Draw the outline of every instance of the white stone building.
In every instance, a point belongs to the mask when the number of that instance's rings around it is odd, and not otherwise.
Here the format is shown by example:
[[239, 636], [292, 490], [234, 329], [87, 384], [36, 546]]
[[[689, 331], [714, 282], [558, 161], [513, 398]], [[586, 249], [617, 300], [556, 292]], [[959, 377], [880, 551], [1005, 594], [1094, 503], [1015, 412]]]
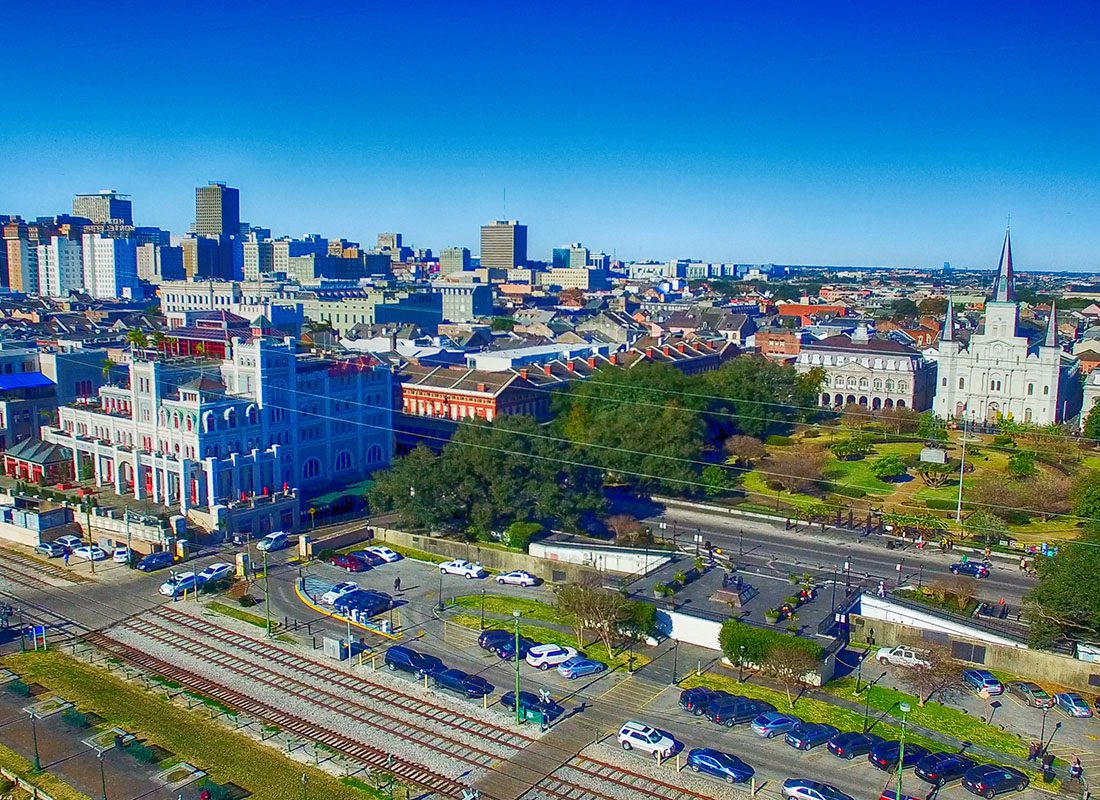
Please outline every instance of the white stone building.
[[114, 299], [131, 296], [138, 286], [136, 243], [131, 239], [112, 238], [102, 234], [91, 233], [82, 235], [83, 277], [84, 288], [94, 297], [104, 299]]
[[965, 345], [956, 338], [953, 305], [949, 302], [938, 349], [938, 376], [933, 411], [938, 417], [996, 424], [1002, 418], [1038, 425], [1062, 422], [1076, 413], [1078, 397], [1077, 361], [1058, 346], [1054, 307], [1044, 335], [1028, 336], [1028, 329], [1021, 327], [1015, 290], [1010, 235], [1006, 233], [991, 298], [986, 304], [984, 323]]
[[64, 237], [52, 236], [49, 243], [37, 245], [38, 294], [53, 297], [67, 297], [70, 291], [81, 289], [84, 284], [82, 246], [80, 241]]

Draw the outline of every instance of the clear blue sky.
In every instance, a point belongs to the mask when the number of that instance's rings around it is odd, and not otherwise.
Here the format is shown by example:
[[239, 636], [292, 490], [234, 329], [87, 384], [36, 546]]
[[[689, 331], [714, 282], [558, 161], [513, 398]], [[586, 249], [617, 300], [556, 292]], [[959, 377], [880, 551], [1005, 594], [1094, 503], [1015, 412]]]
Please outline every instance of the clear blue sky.
[[68, 4], [62, 0], [41, 11], [25, 3], [10, 10], [0, 61], [6, 79], [0, 126], [0, 211], [33, 216], [67, 211], [72, 193], [110, 187], [133, 194], [137, 221], [183, 231], [193, 218], [194, 186], [219, 178], [241, 189], [243, 218], [285, 234], [314, 232], [372, 243], [377, 231], [400, 230], [417, 246], [467, 245], [477, 253], [479, 225], [500, 215], [507, 186], [507, 214], [529, 224], [531, 257], [548, 257], [551, 247], [575, 240], [623, 257], [685, 257], [749, 262], [995, 266], [1007, 213], [1011, 215], [1018, 268], [1100, 268], [1100, 9], [1095, 2], [760, 3], [416, 2], [325, 4], [270, 2]]

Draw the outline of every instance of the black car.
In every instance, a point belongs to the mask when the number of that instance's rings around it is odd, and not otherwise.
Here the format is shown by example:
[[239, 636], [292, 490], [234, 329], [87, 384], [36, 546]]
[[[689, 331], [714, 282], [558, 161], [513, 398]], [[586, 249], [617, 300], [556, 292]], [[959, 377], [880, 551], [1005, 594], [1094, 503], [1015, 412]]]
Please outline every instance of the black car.
[[[886, 771], [893, 771], [897, 769], [900, 751], [900, 741], [884, 741], [872, 749], [868, 754], [868, 760], [873, 766]], [[930, 753], [928, 749], [918, 745], [908, 744], [904, 747], [903, 768], [914, 767], [919, 761]]]
[[684, 710], [697, 716], [702, 716], [706, 711], [709, 704], [712, 700], [724, 698], [733, 698], [734, 696], [722, 690], [714, 690], [701, 687], [682, 690], [679, 699], [679, 706]]
[[494, 650], [500, 646], [504, 641], [514, 638], [514, 633], [501, 629], [488, 629], [481, 632], [478, 638], [478, 644], [481, 649]]
[[715, 723], [729, 727], [742, 723], [750, 722], [762, 713], [772, 712], [776, 710], [774, 706], [763, 701], [735, 696], [730, 696], [713, 699], [709, 702], [705, 716], [709, 720]]
[[786, 734], [784, 741], [790, 746], [798, 750], [809, 750], [826, 743], [839, 734], [839, 730], [833, 726], [821, 723], [801, 723]]
[[968, 770], [963, 777], [962, 784], [965, 789], [988, 799], [1000, 793], [1015, 791], [1021, 791], [1027, 788], [1029, 780], [1023, 773], [1015, 769], [996, 765], [978, 765]]
[[936, 786], [941, 787], [952, 781], [960, 778], [969, 770], [975, 766], [975, 762], [958, 754], [943, 752], [937, 752], [924, 757], [917, 764], [914, 774], [927, 782]]
[[347, 615], [352, 611], [356, 611], [361, 616], [371, 617], [386, 611], [391, 607], [392, 600], [388, 594], [372, 590], [358, 590], [345, 595], [338, 600], [335, 606], [337, 613]]
[[836, 757], [849, 760], [858, 755], [863, 755], [868, 753], [875, 747], [883, 742], [883, 738], [873, 734], [850, 732], [838, 734], [827, 743], [827, 750]]
[[492, 693], [494, 687], [487, 681], [479, 676], [470, 675], [458, 669], [445, 669], [431, 673], [435, 687], [456, 692], [468, 698], [480, 698]]
[[381, 566], [387, 564], [386, 560], [376, 553], [368, 550], [358, 550], [348, 554], [355, 557], [372, 567]]
[[[492, 649], [501, 659], [510, 660], [515, 660], [515, 637], [513, 634]], [[520, 659], [526, 658], [528, 651], [532, 648], [540, 645], [540, 643], [520, 635], [519, 642], [519, 655]]]
[[[552, 720], [564, 712], [564, 708], [552, 700], [548, 702], [543, 702], [538, 695], [521, 690], [519, 694], [521, 709], [539, 711], [543, 713], [547, 720]], [[500, 704], [510, 711], [515, 712], [515, 691], [509, 691], [500, 696]]]
[[141, 571], [149, 572], [170, 566], [175, 562], [171, 551], [160, 551], [146, 555], [138, 561], [136, 568]]
[[396, 645], [389, 648], [385, 653], [384, 662], [391, 671], [403, 671], [416, 674], [423, 672], [431, 674], [445, 669], [443, 662], [437, 657], [421, 653], [408, 647]]

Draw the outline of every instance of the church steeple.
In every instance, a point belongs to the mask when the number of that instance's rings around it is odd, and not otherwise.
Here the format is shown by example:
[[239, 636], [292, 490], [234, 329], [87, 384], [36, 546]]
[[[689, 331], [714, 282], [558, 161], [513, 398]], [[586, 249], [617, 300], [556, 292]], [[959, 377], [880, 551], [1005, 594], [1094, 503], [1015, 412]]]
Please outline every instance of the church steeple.
[[1014, 303], [1016, 301], [1010, 235], [1010, 231], [1006, 229], [997, 275], [994, 282], [992, 296], [992, 302]]
[[1044, 344], [1047, 347], [1057, 347], [1057, 312], [1055, 303], [1052, 299], [1050, 314], [1048, 322]]
[[949, 297], [946, 309], [945, 322], [940, 338], [941, 341], [954, 341], [954, 333], [955, 323], [954, 318], [953, 303], [950, 297]]

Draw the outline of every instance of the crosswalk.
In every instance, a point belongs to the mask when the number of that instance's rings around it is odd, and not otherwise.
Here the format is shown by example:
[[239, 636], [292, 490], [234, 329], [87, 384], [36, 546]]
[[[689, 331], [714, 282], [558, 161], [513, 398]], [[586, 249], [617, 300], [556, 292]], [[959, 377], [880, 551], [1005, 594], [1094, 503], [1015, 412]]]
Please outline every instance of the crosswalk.
[[649, 705], [670, 687], [657, 685], [639, 680], [635, 677], [629, 677], [620, 681], [598, 696], [596, 700], [639, 710]]

